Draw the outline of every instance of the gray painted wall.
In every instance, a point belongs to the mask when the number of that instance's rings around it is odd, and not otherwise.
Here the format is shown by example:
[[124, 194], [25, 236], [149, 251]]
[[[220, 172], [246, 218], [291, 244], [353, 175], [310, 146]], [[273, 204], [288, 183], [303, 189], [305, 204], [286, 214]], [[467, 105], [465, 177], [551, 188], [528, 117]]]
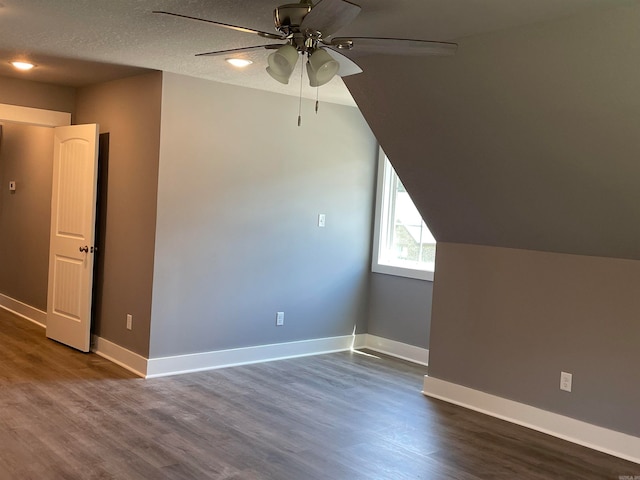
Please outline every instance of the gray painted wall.
[[[438, 248], [438, 266], [434, 285], [429, 376], [442, 379], [632, 435], [640, 436], [640, 425], [637, 421], [640, 402], [640, 350], [637, 345], [640, 334], [640, 297], [637, 290], [640, 283], [640, 262], [635, 261], [539, 252], [501, 248], [439, 243]], [[573, 373], [573, 392], [567, 393], [559, 390], [560, 371]]]
[[[640, 57], [640, 3], [620, 2], [619, 8], [601, 10], [555, 21], [461, 39], [458, 55], [448, 58], [363, 57], [364, 73], [345, 80], [364, 115], [439, 242], [433, 297], [430, 343], [430, 375], [634, 435], [640, 434], [636, 413], [640, 400], [637, 340], [640, 336], [638, 294], [640, 269], [637, 262], [601, 258], [608, 257], [640, 259], [640, 188], [640, 144], [638, 140]], [[574, 372], [574, 392], [568, 395], [558, 389], [560, 370]], [[403, 88], [397, 88], [397, 78], [402, 78]], [[484, 248], [458, 244], [491, 245]], [[534, 253], [532, 249], [559, 253]]]
[[431, 317], [431, 307], [433, 287], [433, 282], [376, 273], [372, 273], [370, 286], [369, 315], [367, 327], [367, 333], [422, 348], [429, 349], [429, 336]]
[[75, 108], [75, 101], [76, 89], [71, 87], [60, 86], [43, 83], [0, 76], [0, 103], [36, 108], [73, 113]]
[[[361, 333], [365, 329], [370, 262], [370, 238], [377, 145], [358, 109], [322, 103], [319, 115], [313, 113], [313, 103], [304, 101], [303, 126], [297, 127], [297, 102], [295, 98], [165, 73], [163, 86], [162, 127], [150, 358], [172, 355], [351, 334], [356, 326]], [[275, 312], [285, 311], [285, 327], [275, 327]], [[317, 214], [326, 213], [326, 228], [317, 227]]]
[[[47, 290], [51, 189], [53, 150], [53, 129], [49, 128], [22, 125], [5, 122], [2, 129], [2, 137], [0, 141], [0, 293], [46, 312], [47, 302]], [[16, 180], [17, 188], [15, 192], [9, 192], [9, 183]]]
[[[323, 104], [317, 119], [306, 102], [303, 128], [295, 127], [296, 105], [293, 99], [173, 76], [168, 105], [182, 102], [182, 94], [191, 97], [190, 110], [169, 108], [165, 131], [170, 147], [180, 150], [185, 143], [174, 135], [188, 129], [190, 148], [205, 165], [203, 179], [187, 179], [190, 183], [216, 180], [223, 188], [215, 194], [206, 188], [202, 198], [191, 191], [175, 204], [177, 218], [186, 201], [204, 209], [204, 216], [222, 199], [219, 216], [202, 222], [208, 230], [203, 241], [213, 240], [234, 254], [238, 240], [210, 228], [213, 222], [248, 222], [241, 228], [251, 236], [241, 240], [250, 256], [214, 275], [200, 269], [198, 255], [189, 261], [196, 263], [194, 273], [182, 271], [189, 278], [194, 275], [216, 283], [230, 271], [236, 283], [218, 295], [225, 316], [230, 310], [232, 319], [247, 315], [241, 329], [219, 320], [219, 315], [196, 314], [190, 329], [205, 331], [203, 349], [350, 334], [356, 322], [360, 333], [370, 333], [417, 346], [428, 346], [431, 283], [369, 273], [369, 248], [375, 162], [375, 141], [356, 109]], [[112, 133], [107, 198], [107, 242], [101, 249], [105, 277], [96, 281], [99, 289], [94, 332], [141, 355], [148, 356], [153, 259], [156, 193], [153, 182], [157, 175], [158, 124], [160, 116], [160, 74], [151, 74], [79, 89], [77, 123], [100, 122], [102, 131]], [[0, 291], [37, 308], [46, 309], [46, 268], [50, 199], [50, 162], [45, 170], [39, 164], [35, 173], [40, 182], [37, 207], [46, 218], [27, 227], [45, 232], [19, 244], [22, 249], [38, 244], [39, 253], [29, 253], [29, 263], [44, 256], [45, 267], [34, 267], [0, 281]], [[11, 89], [2, 90], [5, 103], [75, 111], [76, 90], [8, 79]], [[286, 150], [304, 152], [308, 144], [316, 152], [312, 156], [297, 155], [282, 160], [278, 134], [288, 136]], [[284, 107], [291, 122], [278, 126], [270, 120], [273, 113]], [[226, 140], [238, 138], [247, 143], [243, 128], [252, 130], [251, 141], [239, 151]], [[276, 310], [286, 311], [286, 328], [277, 330], [272, 328]], [[12, 263], [21, 257], [13, 255], [2, 259], [2, 273], [20, 269]], [[232, 165], [208, 165], [210, 147], [216, 158], [234, 158]], [[246, 124], [243, 112], [229, 114], [237, 104], [247, 105], [247, 110], [257, 119]], [[216, 98], [210, 105], [186, 93], [197, 85], [196, 92]], [[327, 213], [327, 227], [321, 231], [315, 226], [318, 212]], [[236, 189], [253, 192], [246, 202], [237, 203]], [[134, 314], [134, 329], [130, 332], [125, 329], [125, 314]], [[171, 329], [181, 329], [182, 316], [173, 317]], [[211, 140], [210, 125], [225, 127]], [[256, 305], [242, 305], [245, 290]], [[7, 229], [2, 225], [0, 242], [7, 242]], [[23, 179], [18, 179], [22, 196], [28, 191]], [[224, 206], [231, 206], [239, 219], [224, 219], [233, 216]], [[246, 335], [255, 322], [261, 324], [254, 334]], [[189, 339], [178, 350], [190, 350]], [[253, 265], [256, 255], [266, 258]], [[260, 210], [269, 212], [262, 222]], [[182, 169], [182, 164], [173, 164], [170, 168]], [[210, 331], [219, 343], [211, 343]]]
[[[51, 130], [40, 127], [19, 126], [6, 123], [4, 127], [4, 138], [0, 149], [0, 293], [39, 309], [46, 310], [48, 255], [53, 147], [53, 134]], [[69, 87], [59, 86], [8, 77], [0, 77], [0, 103], [74, 113], [76, 89]], [[8, 194], [8, 180], [17, 180], [19, 190], [14, 194]]]
[[[98, 251], [104, 262], [103, 278], [97, 281], [101, 289], [98, 293], [94, 330], [99, 336], [144, 356], [148, 356], [151, 315], [151, 298], [153, 273], [159, 150], [162, 79], [161, 73], [156, 72], [79, 89], [77, 97], [77, 123], [100, 123], [100, 133], [110, 132], [105, 241]], [[133, 314], [133, 330], [126, 330], [126, 314]]]

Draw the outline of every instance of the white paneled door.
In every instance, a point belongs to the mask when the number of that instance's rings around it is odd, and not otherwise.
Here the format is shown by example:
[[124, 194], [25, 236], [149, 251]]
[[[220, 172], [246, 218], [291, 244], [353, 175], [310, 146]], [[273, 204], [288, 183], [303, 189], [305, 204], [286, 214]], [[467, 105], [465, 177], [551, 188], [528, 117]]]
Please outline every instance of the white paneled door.
[[91, 308], [93, 276], [97, 178], [98, 166], [98, 124], [55, 127], [49, 265], [46, 336], [84, 352], [88, 352], [90, 348]]

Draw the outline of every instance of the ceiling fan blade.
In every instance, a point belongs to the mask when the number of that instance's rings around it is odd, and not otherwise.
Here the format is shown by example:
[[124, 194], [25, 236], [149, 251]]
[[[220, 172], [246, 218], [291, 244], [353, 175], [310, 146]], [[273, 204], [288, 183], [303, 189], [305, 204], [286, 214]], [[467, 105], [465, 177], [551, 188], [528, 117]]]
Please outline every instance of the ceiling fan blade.
[[321, 32], [323, 37], [328, 37], [353, 21], [360, 12], [361, 7], [345, 0], [320, 0], [304, 18], [300, 26], [301, 31], [308, 29]]
[[262, 45], [247, 47], [231, 49], [215, 51], [196, 54], [195, 56], [214, 56], [227, 54], [232, 53], [244, 52], [249, 51], [260, 49], [276, 49], [282, 46], [282, 44], [269, 44], [265, 45]]
[[335, 60], [339, 63], [340, 66], [337, 75], [343, 77], [352, 75], [362, 73], [363, 70], [353, 61], [344, 55], [340, 52], [333, 48], [323, 47], [326, 52]]
[[458, 46], [456, 43], [392, 38], [360, 37], [340, 37], [331, 39], [330, 44], [339, 50], [344, 50], [354, 54], [368, 54], [375, 53], [397, 55], [429, 55], [446, 56], [455, 54]]
[[244, 27], [238, 26], [201, 18], [184, 15], [170, 12], [162, 11], [154, 11], [151, 13], [166, 15], [213, 24], [222, 27], [246, 33], [255, 34], [265, 38], [280, 40], [285, 39], [285, 36], [273, 33], [260, 31]]

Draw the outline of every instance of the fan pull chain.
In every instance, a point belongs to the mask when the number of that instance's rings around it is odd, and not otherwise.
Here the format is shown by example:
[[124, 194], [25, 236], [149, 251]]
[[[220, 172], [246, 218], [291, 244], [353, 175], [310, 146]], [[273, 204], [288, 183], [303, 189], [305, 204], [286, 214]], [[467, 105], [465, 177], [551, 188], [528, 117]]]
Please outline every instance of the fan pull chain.
[[302, 102], [303, 80], [303, 76], [305, 63], [304, 62], [304, 52], [303, 55], [303, 59], [301, 63], [300, 85], [299, 102], [298, 123], [299, 128], [301, 125], [301, 110]]
[[319, 87], [316, 87], [316, 96], [315, 111], [316, 115], [318, 113], [319, 105]]

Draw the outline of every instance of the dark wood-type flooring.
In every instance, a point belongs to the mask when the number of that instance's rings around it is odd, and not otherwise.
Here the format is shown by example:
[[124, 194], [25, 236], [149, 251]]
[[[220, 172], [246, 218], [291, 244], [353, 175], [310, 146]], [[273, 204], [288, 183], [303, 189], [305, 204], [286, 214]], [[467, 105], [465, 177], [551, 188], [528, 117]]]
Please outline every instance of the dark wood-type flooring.
[[45, 338], [43, 329], [0, 309], [0, 479], [213, 479], [336, 480], [453, 479], [462, 480], [495, 479], [524, 480], [533, 479], [618, 479], [622, 475], [640, 475], [640, 466], [423, 396], [420, 392], [425, 368], [403, 362], [355, 353], [339, 353], [148, 380], [140, 379], [94, 354], [81, 354]]

